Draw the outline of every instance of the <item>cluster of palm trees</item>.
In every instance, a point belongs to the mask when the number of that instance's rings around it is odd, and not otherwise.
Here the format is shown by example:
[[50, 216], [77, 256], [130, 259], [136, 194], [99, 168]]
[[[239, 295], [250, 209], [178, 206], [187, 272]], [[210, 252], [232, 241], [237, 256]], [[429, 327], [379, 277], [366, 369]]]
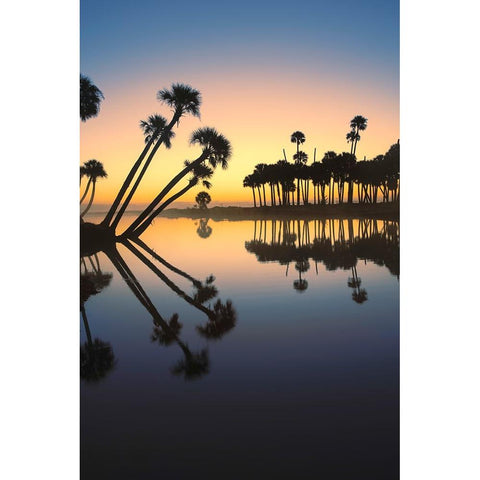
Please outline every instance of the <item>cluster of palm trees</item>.
[[86, 197], [88, 193], [91, 185], [92, 188], [89, 201], [85, 209], [81, 213], [81, 218], [83, 218], [90, 208], [93, 202], [94, 197], [95, 193], [96, 182], [98, 178], [106, 178], [107, 174], [105, 171], [102, 163], [94, 159], [91, 159], [84, 163], [80, 168], [80, 186], [83, 178], [84, 177], [88, 178], [87, 184], [83, 193], [80, 200], [80, 204], [81, 206]]
[[[175, 135], [173, 128], [179, 125], [181, 118], [187, 115], [200, 116], [201, 97], [200, 92], [188, 85], [176, 83], [169, 89], [163, 89], [157, 92], [157, 99], [166, 106], [170, 107], [172, 114], [170, 121], [158, 114], [152, 114], [145, 120], [140, 121], [140, 127], [144, 135], [146, 145], [137, 160], [133, 165], [104, 219], [101, 223], [102, 227], [114, 232], [138, 188], [154, 157], [161, 145], [168, 149]], [[166, 207], [200, 183], [207, 189], [211, 187], [209, 180], [218, 166], [226, 170], [232, 152], [230, 142], [214, 128], [204, 127], [196, 130], [191, 134], [190, 141], [191, 145], [201, 146], [202, 152], [195, 160], [185, 160], [184, 166], [176, 176], [168, 182], [165, 186], [144, 210], [126, 229], [119, 237], [126, 238], [138, 237]], [[104, 96], [89, 96], [91, 101], [99, 103]], [[174, 193], [174, 189], [189, 175], [186, 183]]]
[[308, 155], [299, 148], [305, 141], [305, 135], [299, 131], [292, 133], [291, 140], [298, 147], [293, 157], [293, 163], [288, 162], [286, 158], [279, 160], [274, 164], [261, 163], [256, 165], [253, 172], [244, 178], [243, 187], [251, 189], [254, 207], [273, 206], [305, 205], [309, 204], [322, 205], [347, 202], [353, 204], [354, 190], [356, 185], [358, 203], [371, 203], [395, 201], [399, 200], [399, 142], [391, 146], [386, 155], [379, 155], [372, 160], [357, 162], [355, 155], [356, 146], [360, 138], [359, 131], [365, 130], [367, 120], [361, 116], [355, 116], [350, 125], [355, 125], [347, 139], [352, 144], [351, 151], [338, 154], [333, 151], [327, 151], [320, 162], [316, 161], [316, 149], [314, 153], [314, 163], [307, 165]]

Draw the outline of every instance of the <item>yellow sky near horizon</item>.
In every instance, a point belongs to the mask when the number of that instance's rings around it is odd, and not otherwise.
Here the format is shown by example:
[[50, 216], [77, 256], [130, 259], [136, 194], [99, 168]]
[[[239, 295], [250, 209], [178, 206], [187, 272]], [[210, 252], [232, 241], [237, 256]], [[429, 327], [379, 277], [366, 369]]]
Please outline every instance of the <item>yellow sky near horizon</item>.
[[[368, 118], [368, 127], [357, 147], [357, 159], [370, 158], [386, 152], [399, 138], [399, 112], [398, 99], [393, 91], [374, 89], [367, 85], [325, 78], [308, 77], [296, 78], [292, 75], [283, 75], [280, 82], [275, 73], [267, 70], [256, 73], [258, 78], [255, 84], [242, 72], [233, 73], [213, 81], [206, 75], [199, 74], [189, 83], [202, 92], [201, 120], [189, 117], [182, 118], [170, 151], [161, 146], [132, 202], [138, 203], [149, 202], [182, 167], [185, 159], [195, 159], [200, 153], [200, 147], [189, 147], [188, 139], [194, 129], [204, 126], [213, 126], [229, 139], [234, 150], [228, 170], [217, 169], [212, 179], [213, 187], [210, 191], [213, 201], [222, 202], [251, 201], [251, 191], [242, 187], [243, 178], [252, 171], [256, 163], [274, 163], [283, 157], [282, 148], [286, 149], [287, 157], [290, 162], [296, 147], [290, 141], [290, 134], [297, 129], [306, 134], [306, 142], [302, 148], [309, 156], [309, 163], [313, 162], [313, 150], [317, 148], [317, 160], [321, 160], [325, 150], [350, 151], [345, 136], [349, 129], [349, 120], [359, 113]], [[143, 136], [138, 124], [150, 114], [159, 113], [170, 120], [172, 112], [156, 100], [156, 92], [170, 83], [160, 84], [154, 79], [147, 79], [140, 85], [118, 85], [113, 91], [103, 90], [105, 96], [99, 116], [81, 124], [80, 149], [80, 163], [94, 158], [102, 162], [109, 178], [98, 180], [95, 203], [108, 203], [112, 201], [131, 167], [144, 147]], [[190, 202], [203, 187], [197, 186], [179, 200]]]

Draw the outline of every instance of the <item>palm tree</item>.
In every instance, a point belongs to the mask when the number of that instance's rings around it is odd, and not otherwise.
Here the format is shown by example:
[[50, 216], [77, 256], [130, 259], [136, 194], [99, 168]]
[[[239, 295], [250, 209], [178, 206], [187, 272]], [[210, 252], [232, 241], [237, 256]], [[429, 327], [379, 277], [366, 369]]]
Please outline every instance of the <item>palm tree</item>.
[[88, 204], [85, 210], [81, 214], [81, 218], [83, 218], [90, 208], [92, 204], [95, 193], [95, 189], [96, 183], [97, 178], [106, 178], [107, 174], [104, 169], [102, 163], [94, 159], [84, 162], [85, 173], [89, 178], [86, 190], [87, 191], [91, 182], [92, 186], [92, 191], [90, 199]]
[[159, 212], [154, 210], [174, 186], [190, 172], [207, 160], [213, 169], [219, 165], [224, 169], [228, 168], [228, 162], [232, 153], [230, 142], [221, 134], [213, 128], [209, 127], [205, 127], [196, 130], [191, 134], [190, 145], [198, 145], [202, 147], [202, 152], [200, 156], [192, 162], [188, 162], [183, 170], [176, 175], [164, 188], [150, 204], [127, 229], [122, 235], [125, 236], [132, 235], [136, 229], [137, 231], [134, 235], [138, 236], [146, 229], [153, 219]]
[[[162, 143], [167, 139], [174, 125], [179, 123], [180, 119], [185, 115], [190, 114], [197, 117], [200, 117], [200, 111], [201, 97], [200, 92], [188, 85], [176, 83], [172, 85], [171, 90], [164, 89], [157, 92], [157, 99], [168, 106], [173, 110], [173, 116], [169, 124], [162, 128], [162, 131], [147, 161], [149, 163]], [[149, 141], [127, 176], [110, 209], [102, 223], [105, 226], [109, 226], [118, 207], [148, 151], [157, 138], [157, 133], [153, 131]], [[121, 219], [118, 218], [117, 223]]]
[[88, 77], [81, 74], [80, 77], [80, 117], [83, 122], [98, 115], [100, 108], [100, 104], [104, 97], [103, 93], [92, 82]]
[[[147, 121], [140, 121], [140, 128], [142, 129], [145, 139], [145, 143], [148, 144], [152, 139], [153, 143], [160, 141], [163, 132], [163, 143], [167, 149], [171, 149], [171, 139], [176, 135], [172, 130], [166, 131], [167, 120], [162, 115], [154, 114], [148, 117]], [[110, 226], [114, 231], [118, 224], [130, 202], [153, 158], [154, 153], [152, 150], [135, 182], [113, 221]]]
[[198, 205], [200, 209], [207, 209], [207, 205], [211, 202], [211, 197], [207, 192], [203, 191], [200, 191], [195, 198], [195, 200]]
[[[291, 143], [296, 143], [297, 151], [296, 153], [298, 157], [300, 152], [299, 148], [300, 144], [304, 143], [306, 139], [304, 133], [300, 131], [296, 131], [291, 134]], [[297, 205], [301, 204], [300, 203], [300, 189], [299, 180], [297, 177]]]
[[243, 187], [252, 189], [253, 199], [254, 207], [256, 207], [255, 188], [254, 179], [252, 175], [248, 175], [244, 178], [243, 183]]
[[[167, 123], [167, 120], [162, 116], [158, 114], [154, 114], [149, 116], [147, 120], [141, 120], [139, 125], [144, 134], [145, 140], [145, 144], [148, 144], [152, 138], [155, 142], [160, 138], [161, 134]], [[172, 131], [168, 132], [165, 132], [164, 145], [165, 143], [166, 148], [171, 148], [171, 140], [176, 134]]]
[[353, 151], [354, 145], [356, 142], [356, 141], [360, 140], [360, 135], [357, 133], [356, 133], [355, 129], [352, 129], [351, 131], [346, 134], [346, 137], [347, 143], [351, 143], [351, 152], [349, 153], [353, 154]]
[[367, 127], [367, 123], [368, 119], [360, 115], [357, 115], [352, 119], [350, 123], [350, 127], [352, 128], [352, 132], [355, 132], [355, 135], [353, 153], [354, 154], [356, 153], [356, 149], [357, 143], [360, 140], [359, 131], [364, 131]]

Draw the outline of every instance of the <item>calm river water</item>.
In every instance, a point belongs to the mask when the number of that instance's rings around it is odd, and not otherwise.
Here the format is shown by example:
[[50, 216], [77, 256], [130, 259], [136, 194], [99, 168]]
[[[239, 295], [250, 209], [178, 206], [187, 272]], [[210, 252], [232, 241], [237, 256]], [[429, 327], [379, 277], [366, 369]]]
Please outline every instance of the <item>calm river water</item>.
[[282, 221], [206, 221], [186, 219], [160, 219], [144, 233], [139, 244], [117, 245], [117, 251], [81, 259], [81, 472], [84, 479], [213, 479], [397, 479], [399, 475], [399, 223], [370, 220]]

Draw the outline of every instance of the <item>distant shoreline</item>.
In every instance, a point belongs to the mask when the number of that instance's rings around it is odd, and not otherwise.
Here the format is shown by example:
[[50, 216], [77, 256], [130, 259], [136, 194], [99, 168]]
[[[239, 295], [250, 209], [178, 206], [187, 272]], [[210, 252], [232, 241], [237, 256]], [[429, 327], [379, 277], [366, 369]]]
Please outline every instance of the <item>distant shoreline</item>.
[[276, 207], [269, 206], [263, 207], [237, 207], [233, 206], [225, 207], [214, 207], [203, 210], [196, 208], [172, 208], [164, 211], [158, 216], [169, 218], [190, 218], [194, 219], [207, 218], [217, 221], [224, 220], [256, 220], [261, 219], [265, 220], [282, 218], [287, 219], [308, 219], [331, 218], [370, 218], [380, 220], [399, 220], [399, 203], [379, 203], [377, 204], [340, 204], [319, 206], [319, 205], [282, 206]]

